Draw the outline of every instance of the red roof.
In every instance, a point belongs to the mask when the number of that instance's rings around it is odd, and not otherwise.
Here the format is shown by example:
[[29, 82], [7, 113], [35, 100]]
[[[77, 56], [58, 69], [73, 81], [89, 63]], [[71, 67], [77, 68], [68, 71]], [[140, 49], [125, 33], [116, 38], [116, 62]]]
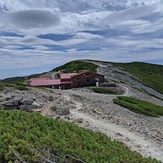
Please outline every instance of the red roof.
[[45, 86], [56, 85], [60, 85], [61, 84], [60, 79], [51, 79], [53, 80], [46, 78], [33, 78], [29, 80], [31, 81], [30, 85], [35, 86]]
[[61, 73], [61, 74], [60, 78], [63, 79], [70, 79], [71, 77], [72, 76], [78, 74], [76, 73]]
[[60, 79], [56, 79], [42, 78], [31, 78], [30, 81], [30, 85], [35, 86], [45, 86], [60, 85], [65, 85], [70, 84], [70, 80], [66, 81], [68, 80], [66, 80], [65, 81], [61, 79], [65, 79], [70, 79], [79, 75], [81, 75], [87, 73], [96, 74], [101, 76], [105, 76], [103, 75], [92, 72], [86, 71], [84, 71], [77, 74], [78, 73], [63, 73], [60, 75]]

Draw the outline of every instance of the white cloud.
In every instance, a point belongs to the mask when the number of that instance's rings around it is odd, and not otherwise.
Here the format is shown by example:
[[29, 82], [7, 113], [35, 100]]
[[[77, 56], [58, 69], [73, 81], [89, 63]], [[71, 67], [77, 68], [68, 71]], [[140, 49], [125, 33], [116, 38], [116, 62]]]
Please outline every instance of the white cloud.
[[129, 21], [134, 20], [141, 17], [149, 14], [156, 9], [154, 8], [156, 7], [150, 6], [144, 6], [142, 7], [138, 7], [127, 9], [120, 11], [112, 13], [112, 14], [105, 19], [105, 20], [107, 23], [108, 24], [109, 24], [111, 28], [116, 28], [117, 25], [125, 23], [123, 22], [125, 21]]
[[45, 46], [40, 45], [36, 45], [34, 46], [30, 46], [36, 50], [43, 50], [41, 51], [49, 50], [49, 48]]
[[[114, 1], [101, 0], [93, 1], [94, 0], [86, 1], [87, 0], [79, 1], [65, 1], [67, 0], [57, 1], [53, 2], [52, 0], [44, 1], [46, 0], [40, 0], [39, 3], [35, 1], [28, 0], [22, 1], [9, 0], [8, 3], [5, 1], [0, 2], [1, 6], [5, 5], [8, 10], [7, 14], [2, 14], [6, 22], [0, 23], [3, 31], [8, 31], [15, 32], [21, 34], [28, 34], [35, 35], [52, 33], [57, 34], [61, 34], [79, 32], [83, 30], [102, 30], [106, 29], [109, 30], [109, 28], [117, 29], [117, 26], [121, 25], [124, 21], [128, 21], [140, 18], [140, 17], [145, 16], [154, 12], [159, 5], [155, 5], [161, 3], [161, 1], [145, 1], [142, 3], [142, 1], [127, 1], [118, 0]], [[117, 10], [111, 11], [107, 6], [111, 6], [111, 5], [115, 6], [119, 6], [128, 7], [127, 9]], [[138, 7], [133, 7], [135, 3], [143, 5], [138, 5]], [[71, 9], [77, 7], [78, 9], [76, 12]]]
[[[50, 64], [57, 64], [66, 62], [72, 59], [78, 59], [82, 58], [106, 60], [113, 61], [123, 61], [125, 62], [139, 60], [163, 60], [161, 54], [163, 47], [162, 31], [163, 25], [163, 1], [161, 0], [80, 0], [40, 0], [36, 1], [30, 0], [0, 0], [0, 15], [1, 19], [0, 24], [0, 58], [1, 62], [0, 69], [11, 68], [32, 67], [42, 66]], [[37, 37], [44, 34], [43, 38]], [[57, 38], [55, 39], [51, 38], [52, 36]], [[149, 50], [154, 48], [153, 52]]]
[[98, 35], [92, 34], [84, 32], [78, 32], [75, 36], [75, 38], [79, 38], [92, 39], [100, 39], [104, 37], [100, 35]]
[[91, 35], [87, 37], [86, 35], [84, 36], [82, 37], [84, 38], [74, 37], [74, 38], [61, 41], [54, 41], [46, 38], [46, 39], [36, 37], [31, 35], [27, 35], [27, 36], [20, 38], [22, 37], [16, 37], [4, 36], [0, 36], [0, 40], [3, 40], [3, 42], [1, 42], [1, 46], [3, 47], [11, 45], [9, 46], [29, 46], [34, 47], [32, 46], [38, 47], [47, 45], [46, 46], [52, 45], [50, 46], [56, 46], [54, 45], [61, 46], [68, 46], [80, 44], [88, 41], [94, 37], [99, 37], [100, 39], [100, 36], [96, 35], [98, 36]]
[[150, 33], [155, 32], [159, 30], [162, 30], [163, 28], [163, 18], [162, 18], [157, 21], [153, 23], [149, 23], [145, 25], [147, 26], [140, 26], [132, 30], [132, 32], [137, 34]]

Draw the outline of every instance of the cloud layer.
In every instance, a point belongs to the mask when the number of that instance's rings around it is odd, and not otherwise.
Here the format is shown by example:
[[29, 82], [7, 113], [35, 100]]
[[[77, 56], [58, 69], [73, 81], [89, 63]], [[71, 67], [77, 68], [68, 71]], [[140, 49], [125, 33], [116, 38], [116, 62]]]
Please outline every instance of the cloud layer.
[[1, 76], [6, 76], [6, 74], [2, 74], [5, 70], [27, 68], [31, 69], [33, 67], [46, 67], [46, 65], [53, 65], [55, 66], [74, 59], [98, 59], [119, 62], [142, 61], [154, 63], [163, 64], [163, 57], [162, 53], [163, 49], [162, 42], [163, 44], [163, 17], [163, 0], [88, 0], [54, 0], [41, 0], [37, 1], [29, 0], [24, 1], [20, 0], [0, 0], [0, 14], [1, 18], [0, 27], [0, 58], [1, 62], [0, 67], [0, 72]]
[[54, 26], [58, 24], [59, 22], [59, 17], [53, 14], [48, 11], [36, 10], [27, 10], [23, 11], [18, 11], [7, 15], [6, 17], [8, 20], [7, 19], [7, 24], [12, 26], [13, 25], [17, 28], [29, 29], [38, 28], [46, 28]]

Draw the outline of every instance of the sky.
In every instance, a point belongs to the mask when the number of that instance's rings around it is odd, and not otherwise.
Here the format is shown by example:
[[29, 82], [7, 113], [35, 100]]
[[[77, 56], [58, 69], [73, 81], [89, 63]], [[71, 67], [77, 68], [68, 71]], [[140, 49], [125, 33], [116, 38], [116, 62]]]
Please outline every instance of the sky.
[[72, 60], [83, 59], [90, 59], [114, 62], [135, 62], [133, 61], [145, 62], [163, 65], [163, 0], [0, 0], [0, 75], [0, 79], [16, 76], [26, 76], [32, 74], [48, 71], [54, 68]]

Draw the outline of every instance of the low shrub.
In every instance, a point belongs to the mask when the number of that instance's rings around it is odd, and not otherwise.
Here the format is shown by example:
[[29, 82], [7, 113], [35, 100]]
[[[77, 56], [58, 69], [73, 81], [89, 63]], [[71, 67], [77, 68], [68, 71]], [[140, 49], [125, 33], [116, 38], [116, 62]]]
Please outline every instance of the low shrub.
[[92, 87], [94, 88], [91, 88], [94, 92], [104, 94], [109, 94], [118, 95], [119, 93], [106, 88], [96, 87]]
[[127, 108], [132, 111], [133, 111], [137, 113], [141, 113], [141, 114], [149, 116], [158, 117], [163, 115], [163, 106], [161, 106], [145, 101], [130, 97], [124, 96], [120, 96], [116, 99], [113, 99], [113, 102]]
[[4, 85], [0, 85], [0, 91], [4, 91], [5, 89]]
[[54, 111], [58, 110], [57, 109], [57, 107], [56, 106], [52, 106], [50, 109]]
[[86, 163], [117, 163], [121, 162], [126, 163], [132, 163], [136, 162], [147, 163], [160, 163], [156, 159], [146, 158], [137, 153], [132, 151], [122, 143], [116, 141], [112, 141], [105, 135], [101, 133], [78, 127], [74, 124], [59, 120], [46, 117], [40, 114], [36, 113], [29, 113], [17, 110], [9, 111], [4, 110], [0, 110], [0, 162], [23, 162], [33, 163], [42, 162], [48, 162], [44, 159], [48, 159], [52, 162], [67, 162], [63, 160], [64, 156], [72, 156], [78, 159], [82, 160]]
[[26, 86], [22, 85], [17, 85], [15, 88], [19, 90], [29, 90]]

